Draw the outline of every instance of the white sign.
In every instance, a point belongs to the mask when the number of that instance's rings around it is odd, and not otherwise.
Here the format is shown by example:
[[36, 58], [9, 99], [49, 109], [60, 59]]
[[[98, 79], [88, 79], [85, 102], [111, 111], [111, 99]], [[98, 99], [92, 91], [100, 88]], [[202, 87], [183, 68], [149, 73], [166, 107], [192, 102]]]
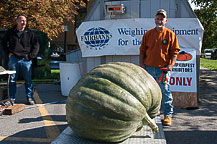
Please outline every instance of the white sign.
[[[135, 18], [133, 19], [129, 19], [107, 20], [95, 21], [83, 22], [76, 32], [79, 43], [82, 53], [82, 57], [88, 57], [110, 55], [139, 55], [139, 49], [144, 33], [156, 26], [153, 18]], [[196, 54], [199, 55], [201, 50], [203, 32], [203, 28], [197, 18], [168, 18], [168, 21], [166, 27], [174, 31], [177, 36], [179, 44], [181, 48], [192, 48], [196, 50]]]
[[[127, 19], [109, 20], [95, 21], [83, 22], [76, 32], [79, 43], [82, 53], [82, 57], [92, 57], [108, 55], [139, 55], [139, 50], [141, 43], [143, 35], [149, 30], [155, 27], [154, 18], [135, 18], [133, 19]], [[197, 92], [196, 73], [196, 55], [200, 55], [202, 43], [202, 38], [204, 30], [200, 23], [198, 19], [194, 18], [168, 18], [168, 23], [167, 21], [166, 27], [172, 30], [176, 34], [181, 50], [177, 57], [177, 61], [175, 65], [171, 74], [170, 83], [172, 91], [183, 92]]]
[[183, 92], [197, 92], [196, 72], [196, 51], [193, 49], [185, 49], [183, 48], [180, 52], [178, 56], [177, 55], [177, 60], [175, 65], [171, 73], [170, 82], [171, 89], [172, 91]]

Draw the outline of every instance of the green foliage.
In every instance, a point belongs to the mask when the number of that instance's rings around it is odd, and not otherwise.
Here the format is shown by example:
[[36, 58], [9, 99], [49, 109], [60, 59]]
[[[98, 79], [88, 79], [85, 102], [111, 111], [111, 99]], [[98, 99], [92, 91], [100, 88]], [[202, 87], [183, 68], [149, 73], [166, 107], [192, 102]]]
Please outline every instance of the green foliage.
[[48, 58], [50, 53], [50, 50], [48, 46], [49, 40], [46, 33], [39, 31], [35, 31], [36, 36], [40, 45], [40, 49], [39, 50], [38, 56], [40, 56], [44, 58]]
[[[32, 75], [33, 82], [55, 82], [60, 79], [60, 70], [50, 70], [49, 65], [50, 60], [48, 59], [44, 59], [39, 61], [38, 62], [38, 66], [33, 66]], [[8, 76], [9, 75], [1, 75], [0, 80], [0, 82], [7, 82]], [[22, 75], [22, 73], [20, 73], [21, 75], [19, 79], [18, 78], [18, 82], [24, 82]]]
[[59, 73], [58, 71], [60, 70], [51, 71], [49, 66], [50, 60], [48, 59], [43, 59], [38, 61], [38, 65], [34, 67], [33, 66], [32, 76], [33, 74], [33, 79], [59, 79]]
[[191, 0], [198, 6], [200, 6], [200, 9], [196, 9], [195, 12], [200, 21], [203, 26], [205, 31], [204, 34], [203, 41], [202, 50], [209, 48], [217, 48], [217, 28], [216, 30], [217, 22], [217, 1], [215, 0]]
[[213, 60], [202, 58], [200, 60], [200, 66], [208, 68], [212, 70], [217, 70], [217, 60]]
[[0, 3], [0, 20], [1, 22], [0, 29], [6, 29], [11, 26], [15, 24], [16, 20], [16, 16], [19, 14], [23, 14], [27, 17], [28, 21], [28, 24], [30, 28], [39, 30], [40, 31], [47, 33], [47, 34], [50, 39], [57, 36], [59, 33], [64, 31], [64, 21], [70, 21], [74, 22], [73, 20], [74, 16], [78, 14], [78, 9], [81, 7], [85, 7], [86, 5], [84, 1], [82, 0], [1, 0]]

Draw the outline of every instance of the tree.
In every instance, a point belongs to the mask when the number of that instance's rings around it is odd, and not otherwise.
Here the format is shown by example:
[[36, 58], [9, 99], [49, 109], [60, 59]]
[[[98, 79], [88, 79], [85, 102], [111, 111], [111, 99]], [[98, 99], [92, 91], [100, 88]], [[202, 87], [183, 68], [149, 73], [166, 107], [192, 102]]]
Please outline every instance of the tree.
[[195, 12], [197, 16], [204, 28], [205, 32], [204, 31], [203, 44], [202, 49], [209, 48], [217, 48], [217, 13], [217, 1], [215, 0], [193, 0], [191, 1], [195, 3], [195, 5], [200, 7], [200, 9], [197, 9], [193, 12]]
[[34, 29], [47, 33], [48, 37], [51, 39], [58, 36], [58, 34], [64, 31], [64, 21], [70, 21], [74, 22], [73, 17], [78, 14], [78, 9], [81, 7], [85, 7], [86, 3], [82, 0], [1, 0], [0, 3], [0, 20], [1, 22], [0, 29], [7, 29], [15, 24], [16, 20], [16, 16], [19, 14], [22, 14], [26, 16], [28, 21], [28, 26], [32, 29]]

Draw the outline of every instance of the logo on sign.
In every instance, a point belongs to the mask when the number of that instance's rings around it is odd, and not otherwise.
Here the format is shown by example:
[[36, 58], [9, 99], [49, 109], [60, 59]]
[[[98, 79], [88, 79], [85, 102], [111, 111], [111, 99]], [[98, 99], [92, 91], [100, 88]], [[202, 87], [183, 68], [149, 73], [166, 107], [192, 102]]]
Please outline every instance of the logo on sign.
[[87, 48], [98, 50], [101, 50], [99, 49], [106, 47], [104, 46], [108, 45], [109, 40], [111, 39], [112, 35], [109, 31], [101, 27], [97, 27], [99, 28], [91, 28], [85, 32], [83, 36], [81, 36], [81, 41], [85, 41], [84, 42], [87, 46]]
[[184, 51], [181, 51], [178, 55], [177, 57], [177, 61], [188, 61], [192, 59], [192, 55], [191, 54]]

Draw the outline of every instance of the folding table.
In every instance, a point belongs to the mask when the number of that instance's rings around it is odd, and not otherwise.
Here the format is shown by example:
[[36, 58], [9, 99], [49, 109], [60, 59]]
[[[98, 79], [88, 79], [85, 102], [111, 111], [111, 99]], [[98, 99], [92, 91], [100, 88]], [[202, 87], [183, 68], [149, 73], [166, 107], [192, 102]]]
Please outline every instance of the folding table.
[[[13, 103], [11, 102], [8, 90], [9, 88], [8, 89], [9, 85], [9, 75], [12, 74], [16, 73], [16, 71], [12, 71], [6, 70], [1, 72], [0, 71], [0, 75], [2, 75], [7, 74], [8, 76], [7, 89], [7, 95], [8, 95], [6, 99], [5, 99], [4, 95], [0, 96], [0, 104], [3, 104], [3, 106], [5, 102], [10, 101], [10, 102], [13, 106]], [[0, 86], [0, 88], [1, 88], [1, 87]]]

